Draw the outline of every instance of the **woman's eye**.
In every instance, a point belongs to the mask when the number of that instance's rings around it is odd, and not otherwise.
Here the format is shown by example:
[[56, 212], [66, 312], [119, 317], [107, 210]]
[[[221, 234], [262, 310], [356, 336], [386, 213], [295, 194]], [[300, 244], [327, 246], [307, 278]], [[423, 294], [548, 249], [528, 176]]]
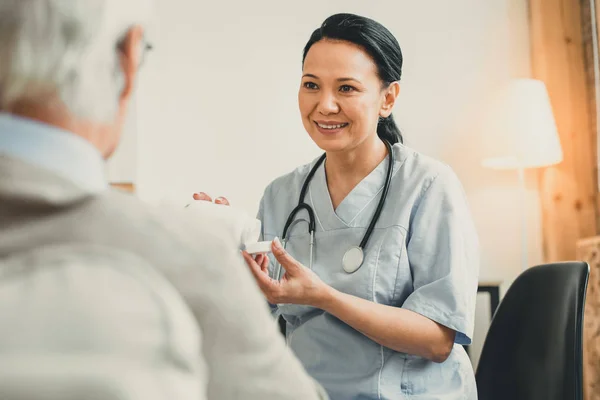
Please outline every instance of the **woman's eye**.
[[347, 85], [344, 85], [340, 87], [340, 91], [345, 92], [351, 92], [355, 90], [355, 88], [351, 86]]
[[304, 85], [305, 88], [310, 89], [312, 90], [317, 89], [317, 85], [315, 83], [311, 82], [305, 82]]

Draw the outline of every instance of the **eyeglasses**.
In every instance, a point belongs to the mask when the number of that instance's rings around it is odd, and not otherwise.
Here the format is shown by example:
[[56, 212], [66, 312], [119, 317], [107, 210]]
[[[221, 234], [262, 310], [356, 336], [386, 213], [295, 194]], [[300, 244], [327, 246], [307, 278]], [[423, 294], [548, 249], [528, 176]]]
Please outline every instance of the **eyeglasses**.
[[152, 51], [154, 48], [154, 46], [150, 43], [144, 40], [144, 43], [142, 49], [142, 53], [140, 57], [140, 63], [139, 67], [141, 67], [144, 63], [148, 52]]

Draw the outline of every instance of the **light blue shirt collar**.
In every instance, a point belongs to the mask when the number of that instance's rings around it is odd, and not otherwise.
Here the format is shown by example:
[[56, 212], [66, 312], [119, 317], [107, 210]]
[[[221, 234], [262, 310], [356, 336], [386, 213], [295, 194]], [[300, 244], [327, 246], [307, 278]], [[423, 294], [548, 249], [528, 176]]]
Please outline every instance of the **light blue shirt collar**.
[[70, 132], [39, 122], [5, 113], [0, 113], [0, 153], [29, 163], [51, 171], [73, 182], [83, 189], [93, 192], [99, 192], [105, 190], [108, 186], [105, 170], [105, 162], [100, 153], [90, 142]]

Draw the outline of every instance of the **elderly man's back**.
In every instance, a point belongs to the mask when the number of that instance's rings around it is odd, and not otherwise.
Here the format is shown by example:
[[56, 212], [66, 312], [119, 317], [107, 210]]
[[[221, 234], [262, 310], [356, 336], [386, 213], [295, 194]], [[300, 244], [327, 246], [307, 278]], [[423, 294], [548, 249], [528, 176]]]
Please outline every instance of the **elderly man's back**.
[[[87, 188], [50, 169], [16, 156], [2, 147], [2, 138], [7, 136], [6, 127], [15, 124], [32, 124], [28, 121], [0, 115], [0, 258], [6, 260], [16, 255], [31, 253], [40, 249], [92, 248], [120, 252], [145, 261], [168, 280], [189, 306], [198, 323], [201, 334], [201, 354], [197, 354], [198, 365], [206, 363], [208, 370], [208, 399], [318, 399], [316, 386], [306, 375], [299, 363], [286, 348], [268, 312], [265, 301], [257, 289], [237, 250], [219, 243], [202, 225], [202, 221], [195, 219], [188, 213], [185, 218], [175, 210], [170, 212], [150, 207], [130, 195], [107, 189], [98, 191], [92, 181]], [[128, 326], [132, 331], [116, 330], [107, 334], [127, 336], [113, 339], [116, 343], [143, 339], [153, 332], [136, 331], [134, 324]], [[188, 352], [198, 348], [190, 343], [186, 355], [188, 374], [202, 374], [204, 368], [192, 368], [195, 355]], [[118, 288], [104, 287], [106, 296], [118, 296], [127, 302], [127, 293], [118, 293]], [[12, 344], [0, 333], [0, 352], [20, 347]], [[90, 271], [87, 278], [85, 272], [74, 276], [78, 279], [89, 279], [88, 285], [101, 285]], [[17, 340], [51, 334], [39, 332], [23, 332]], [[123, 345], [113, 350], [131, 356], [136, 353]], [[19, 319], [27, 318], [28, 307], [20, 310]], [[115, 308], [114, 302], [107, 297], [106, 308]], [[66, 150], [61, 156], [69, 160], [72, 155]], [[89, 258], [90, 269], [97, 263]], [[203, 382], [207, 377], [198, 375], [198, 379]], [[52, 318], [69, 318], [58, 314]], [[165, 332], [166, 336], [182, 334]], [[80, 258], [79, 263], [85, 265], [85, 259]], [[141, 324], [137, 327], [142, 329], [147, 325]], [[47, 343], [51, 350], [55, 344]], [[65, 290], [70, 286], [67, 279]]]
[[[35, 365], [41, 368], [13, 370], [0, 362], [0, 398], [19, 396], [18, 387], [6, 385], [6, 381], [55, 386], [61, 398], [65, 384], [78, 384], [68, 377], [81, 362], [81, 382], [92, 386], [105, 381], [121, 400], [191, 398], [262, 400], [313, 399], [324, 397], [287, 347], [268, 311], [268, 307], [235, 246], [218, 241], [203, 224], [188, 213], [154, 209], [131, 196], [110, 190], [104, 175], [105, 163], [118, 145], [144, 53], [150, 48], [145, 30], [152, 0], [1, 0], [0, 5], [0, 300], [0, 358], [16, 365]], [[136, 387], [146, 379], [145, 394], [119, 395], [119, 390]], [[166, 367], [161, 377], [140, 373], [157, 364]], [[92, 367], [99, 364], [121, 368], [122, 374]], [[182, 380], [165, 378], [170, 373], [188, 377]], [[80, 356], [95, 356], [95, 361], [83, 362]], [[55, 368], [49, 367], [53, 356], [57, 356]], [[23, 397], [35, 400], [25, 391]]]

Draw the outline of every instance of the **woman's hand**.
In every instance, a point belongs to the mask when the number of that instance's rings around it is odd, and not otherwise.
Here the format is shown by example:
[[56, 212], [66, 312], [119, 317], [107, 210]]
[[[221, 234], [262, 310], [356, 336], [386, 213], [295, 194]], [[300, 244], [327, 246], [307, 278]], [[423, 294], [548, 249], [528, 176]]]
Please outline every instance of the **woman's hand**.
[[[203, 192], [197, 192], [199, 193], [194, 193], [193, 196], [194, 200], [205, 201], [213, 202], [211, 201], [213, 201], [211, 197], [205, 193]], [[215, 203], [218, 204], [226, 205], [230, 205], [229, 201], [224, 197], [218, 197], [215, 199]]]
[[297, 261], [284, 250], [279, 240], [276, 238], [272, 244], [272, 251], [275, 257], [285, 270], [285, 273], [280, 281], [275, 280], [270, 277], [268, 269], [269, 260], [266, 255], [260, 254], [254, 259], [251, 255], [244, 251], [243, 256], [264, 295], [271, 304], [294, 304], [309, 305], [320, 308], [324, 303], [333, 289], [327, 285], [312, 271]]

